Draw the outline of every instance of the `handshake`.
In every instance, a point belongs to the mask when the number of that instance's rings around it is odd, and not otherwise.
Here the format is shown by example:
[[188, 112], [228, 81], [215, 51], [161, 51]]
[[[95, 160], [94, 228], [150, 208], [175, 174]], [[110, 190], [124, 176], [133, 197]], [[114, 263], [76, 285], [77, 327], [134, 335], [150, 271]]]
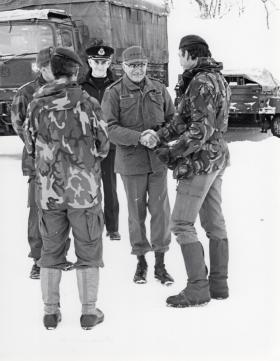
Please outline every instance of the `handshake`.
[[141, 134], [139, 141], [142, 145], [151, 149], [155, 148], [160, 141], [160, 140], [157, 134], [154, 130], [150, 129], [143, 131]]

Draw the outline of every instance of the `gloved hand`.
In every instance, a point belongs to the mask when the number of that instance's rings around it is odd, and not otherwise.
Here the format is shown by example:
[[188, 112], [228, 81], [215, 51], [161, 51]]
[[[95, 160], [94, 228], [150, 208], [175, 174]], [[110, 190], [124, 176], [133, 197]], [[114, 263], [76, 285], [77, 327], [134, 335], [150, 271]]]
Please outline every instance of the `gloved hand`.
[[159, 146], [156, 150], [155, 148], [155, 152], [158, 158], [165, 164], [169, 164], [171, 160], [170, 150], [168, 146], [169, 145], [164, 145], [160, 147]]

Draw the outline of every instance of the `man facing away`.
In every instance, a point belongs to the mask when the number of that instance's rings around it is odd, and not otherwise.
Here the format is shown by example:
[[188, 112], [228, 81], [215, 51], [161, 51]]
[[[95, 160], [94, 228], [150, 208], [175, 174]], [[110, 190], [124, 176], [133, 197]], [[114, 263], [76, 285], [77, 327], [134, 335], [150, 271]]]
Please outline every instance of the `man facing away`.
[[[226, 228], [221, 206], [222, 200], [221, 191], [223, 173], [229, 161], [229, 151], [223, 136], [227, 129], [230, 94], [230, 89], [221, 72], [222, 64], [215, 61], [211, 56], [208, 45], [204, 39], [195, 35], [188, 35], [181, 39], [179, 47], [179, 55], [180, 63], [183, 68], [183, 82], [181, 86], [182, 96], [178, 106], [178, 110], [174, 118], [157, 132], [161, 146], [155, 151], [163, 162], [167, 164], [174, 172], [174, 176], [178, 181], [176, 198], [172, 216], [172, 230], [180, 244], [188, 277], [187, 287], [177, 295], [167, 298], [167, 305], [175, 307], [189, 307], [208, 303], [210, 298], [219, 299], [225, 299], [229, 295], [227, 282], [228, 272], [228, 242]], [[202, 244], [198, 240], [197, 233], [194, 225], [198, 215], [209, 240], [210, 272], [208, 281]], [[155, 131], [148, 131], [151, 135], [155, 139]], [[171, 140], [176, 140], [170, 145], [166, 144]]]
[[[147, 265], [145, 254], [150, 251], [155, 251], [155, 277], [165, 284], [174, 283], [173, 278], [167, 273], [164, 263], [164, 254], [169, 248], [171, 237], [169, 224], [170, 218], [170, 210], [167, 189], [167, 168], [156, 156], [153, 151], [149, 150], [145, 139], [142, 135], [143, 131], [150, 128], [157, 129], [174, 115], [174, 108], [171, 98], [164, 85], [157, 80], [148, 78], [146, 74], [148, 60], [141, 46], [131, 46], [122, 53], [124, 76], [106, 89], [102, 103], [102, 109], [108, 125], [110, 141], [116, 145], [115, 171], [121, 175], [127, 197], [128, 207], [129, 236], [132, 249], [132, 254], [137, 256], [138, 262], [136, 271], [133, 279], [135, 283], [146, 283]], [[151, 215], [150, 229], [151, 237], [150, 244], [147, 238], [145, 224], [147, 208]]]
[[[94, 43], [101, 43], [99, 46], [97, 44], [90, 46], [85, 50], [88, 57], [88, 63], [90, 67], [90, 70], [85, 79], [81, 84], [82, 88], [87, 91], [89, 95], [97, 99], [101, 105], [104, 92], [107, 87], [114, 82], [113, 75], [109, 68], [111, 63], [112, 56], [114, 52], [113, 48], [102, 44], [100, 40]], [[120, 240], [120, 235], [118, 231], [119, 225], [119, 205], [117, 193], [117, 188], [116, 175], [114, 171], [114, 165], [116, 149], [114, 144], [110, 142], [110, 149], [108, 155], [101, 163], [101, 168], [104, 199], [104, 215], [107, 234], [111, 240]]]
[[[35, 92], [42, 86], [54, 80], [50, 65], [50, 58], [53, 48], [50, 46], [39, 51], [36, 61], [36, 64], [39, 70], [38, 76], [32, 81], [22, 86], [16, 94], [13, 100], [11, 108], [11, 117], [14, 130], [24, 142], [23, 135], [23, 124], [25, 120], [28, 105], [32, 101], [34, 92]], [[41, 254], [42, 240], [39, 229], [38, 212], [35, 200], [35, 175], [34, 160], [27, 152], [24, 146], [22, 157], [22, 167], [23, 175], [29, 177], [28, 182], [29, 183], [28, 198], [29, 215], [28, 222], [28, 240], [30, 248], [29, 257], [33, 258], [34, 262], [30, 274], [30, 278], [35, 279], [40, 279], [40, 268], [37, 264]], [[71, 262], [66, 261], [65, 270], [71, 268]]]
[[39, 263], [41, 268], [41, 287], [45, 314], [43, 320], [44, 326], [48, 329], [54, 329], [61, 319], [59, 286], [61, 278], [61, 268], [65, 261], [65, 250], [70, 228], [72, 228], [76, 257], [77, 255], [76, 270], [79, 296], [82, 304], [82, 314], [80, 320], [81, 328], [90, 329], [98, 323], [103, 322], [104, 315], [96, 306], [99, 277], [99, 267], [103, 267], [102, 252], [103, 212], [101, 206], [101, 193], [100, 188], [101, 176], [100, 161], [106, 157], [109, 150], [109, 143], [106, 124], [101, 118], [101, 108], [97, 101], [82, 90], [76, 82], [79, 67], [82, 63], [79, 57], [69, 49], [63, 48], [56, 48], [51, 58], [51, 67], [55, 78], [54, 82], [39, 89], [30, 105], [25, 125], [24, 136], [27, 150], [35, 159], [36, 180], [35, 185], [36, 196], [38, 204], [43, 247]]

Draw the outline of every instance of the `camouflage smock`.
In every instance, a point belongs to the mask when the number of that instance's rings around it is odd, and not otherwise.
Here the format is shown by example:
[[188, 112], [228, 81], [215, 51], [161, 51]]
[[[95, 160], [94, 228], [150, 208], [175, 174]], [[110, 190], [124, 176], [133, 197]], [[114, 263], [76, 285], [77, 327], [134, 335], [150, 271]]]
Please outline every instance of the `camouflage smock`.
[[187, 71], [183, 74], [186, 83], [185, 90], [178, 105], [177, 111], [173, 119], [169, 122], [157, 132], [162, 142], [168, 142], [177, 139], [169, 148], [168, 164], [169, 168], [174, 170], [173, 174], [174, 178], [180, 179], [189, 178], [194, 175], [203, 174], [207, 174], [219, 169], [226, 167], [229, 161], [229, 153], [226, 141], [223, 138], [223, 134], [226, 132], [228, 124], [228, 116], [230, 97], [230, 90], [228, 85], [220, 71], [223, 64], [215, 62], [212, 58], [198, 58], [197, 66], [191, 70]]
[[36, 179], [36, 198], [38, 206], [44, 209], [79, 208], [89, 208], [101, 203], [100, 179], [101, 179], [100, 161], [105, 158], [109, 150], [109, 143], [106, 124], [101, 117], [101, 109], [99, 103], [80, 88], [79, 84], [60, 79], [39, 89], [34, 95], [34, 99], [30, 104], [24, 126], [24, 135], [27, 151], [35, 157]]
[[[12, 123], [14, 130], [24, 142], [23, 133], [23, 126], [26, 116], [27, 109], [29, 104], [33, 99], [33, 94], [42, 86], [46, 84], [46, 82], [40, 74], [37, 78], [19, 88], [16, 94], [13, 99], [11, 107], [11, 117]], [[24, 176], [35, 176], [35, 171], [34, 160], [27, 152], [26, 148], [24, 147], [22, 155], [22, 171]]]

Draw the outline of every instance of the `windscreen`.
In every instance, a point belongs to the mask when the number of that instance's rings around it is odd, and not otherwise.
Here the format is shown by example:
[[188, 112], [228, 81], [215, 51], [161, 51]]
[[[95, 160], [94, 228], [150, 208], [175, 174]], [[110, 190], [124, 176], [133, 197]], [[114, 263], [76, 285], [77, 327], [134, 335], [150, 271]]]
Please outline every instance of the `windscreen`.
[[12, 54], [16, 55], [24, 53], [37, 53], [41, 49], [45, 47], [50, 46], [54, 44], [52, 28], [50, 26], [41, 24], [6, 24], [0, 24], [0, 55], [8, 55]]

